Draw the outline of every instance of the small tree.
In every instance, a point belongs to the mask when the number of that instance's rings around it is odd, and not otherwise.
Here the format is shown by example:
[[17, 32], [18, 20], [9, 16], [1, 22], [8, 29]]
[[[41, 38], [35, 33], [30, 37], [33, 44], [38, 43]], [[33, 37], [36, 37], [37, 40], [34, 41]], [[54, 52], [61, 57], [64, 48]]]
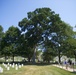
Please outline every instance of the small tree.
[[[5, 48], [5, 50], [7, 46], [9, 49], [10, 47], [9, 52], [13, 57], [13, 59], [15, 54], [16, 56], [18, 51], [17, 52], [15, 48], [17, 48], [18, 43], [17, 43], [19, 39], [20, 35], [20, 32], [18, 28], [16, 27], [11, 26], [10, 28], [9, 26], [9, 28], [6, 32], [4, 37], [2, 41], [3, 41], [3, 48]], [[4, 53], [4, 49], [3, 50]], [[14, 61], [14, 59], [12, 60]]]

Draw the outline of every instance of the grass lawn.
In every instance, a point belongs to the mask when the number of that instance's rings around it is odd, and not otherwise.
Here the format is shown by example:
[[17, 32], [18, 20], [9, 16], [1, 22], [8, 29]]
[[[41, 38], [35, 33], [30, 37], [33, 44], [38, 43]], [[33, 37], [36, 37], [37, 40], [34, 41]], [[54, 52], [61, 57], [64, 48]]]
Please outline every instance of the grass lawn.
[[76, 73], [72, 73], [59, 68], [55, 67], [51, 65], [25, 65], [25, 66], [19, 69], [20, 70], [14, 70], [16, 69], [12, 68], [8, 71], [4, 68], [4, 72], [2, 73], [0, 73], [0, 75], [76, 75]]
[[74, 67], [76, 70], [76, 65]]

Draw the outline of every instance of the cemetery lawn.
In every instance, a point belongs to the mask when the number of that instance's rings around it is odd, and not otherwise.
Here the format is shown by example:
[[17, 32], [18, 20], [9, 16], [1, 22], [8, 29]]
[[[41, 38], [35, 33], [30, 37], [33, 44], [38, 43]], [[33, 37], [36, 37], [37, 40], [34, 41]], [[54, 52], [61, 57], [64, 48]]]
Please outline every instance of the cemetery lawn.
[[74, 73], [67, 71], [64, 70], [53, 66], [51, 65], [26, 65], [24, 66], [18, 70], [13, 69], [15, 68], [10, 68], [10, 70], [8, 72], [4, 67], [4, 72], [2, 73], [0, 73], [0, 75], [76, 75], [76, 73]]
[[76, 65], [74, 67], [76, 70]]

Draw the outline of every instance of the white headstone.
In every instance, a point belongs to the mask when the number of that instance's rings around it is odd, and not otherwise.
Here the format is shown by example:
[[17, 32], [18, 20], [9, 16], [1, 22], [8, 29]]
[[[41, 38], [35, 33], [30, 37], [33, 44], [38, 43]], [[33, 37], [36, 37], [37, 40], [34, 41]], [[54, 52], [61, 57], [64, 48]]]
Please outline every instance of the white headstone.
[[18, 70], [18, 66], [17, 65], [15, 69]]
[[7, 67], [6, 63], [5, 65], [4, 65], [6, 69]]
[[1, 72], [1, 66], [0, 68], [0, 74]]
[[13, 63], [12, 68], [14, 68], [14, 64]]
[[10, 68], [12, 66], [10, 63]]
[[19, 68], [21, 68], [21, 65], [19, 65]]
[[15, 63], [12, 64], [15, 65]]
[[7, 60], [6, 60], [7, 62], [9, 61]]
[[3, 67], [1, 70], [1, 73], [3, 73]]
[[23, 67], [23, 63], [21, 66]]
[[8, 64], [9, 66], [9, 63]]
[[17, 63], [16, 66], [17, 68]]
[[8, 68], [7, 66], [7, 70], [10, 70], [9, 66]]
[[4, 66], [4, 63], [1, 64]]
[[3, 73], [3, 69], [4, 68], [0, 67], [0, 73]]

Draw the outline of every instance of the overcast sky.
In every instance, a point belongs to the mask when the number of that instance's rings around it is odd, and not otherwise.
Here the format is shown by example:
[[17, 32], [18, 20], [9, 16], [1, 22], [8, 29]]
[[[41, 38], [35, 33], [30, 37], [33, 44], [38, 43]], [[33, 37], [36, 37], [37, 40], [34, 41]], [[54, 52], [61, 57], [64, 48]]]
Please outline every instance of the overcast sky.
[[[72, 26], [73, 28], [76, 24], [76, 0], [0, 0], [0, 26], [1, 24], [4, 29], [4, 31], [8, 30], [8, 29], [11, 25], [18, 26], [18, 22], [20, 21], [25, 17], [27, 17], [27, 12], [33, 11], [37, 8], [48, 7], [54, 11], [55, 11], [55, 13], [59, 14], [62, 20], [66, 22]], [[76, 31], [76, 28], [73, 29]]]

